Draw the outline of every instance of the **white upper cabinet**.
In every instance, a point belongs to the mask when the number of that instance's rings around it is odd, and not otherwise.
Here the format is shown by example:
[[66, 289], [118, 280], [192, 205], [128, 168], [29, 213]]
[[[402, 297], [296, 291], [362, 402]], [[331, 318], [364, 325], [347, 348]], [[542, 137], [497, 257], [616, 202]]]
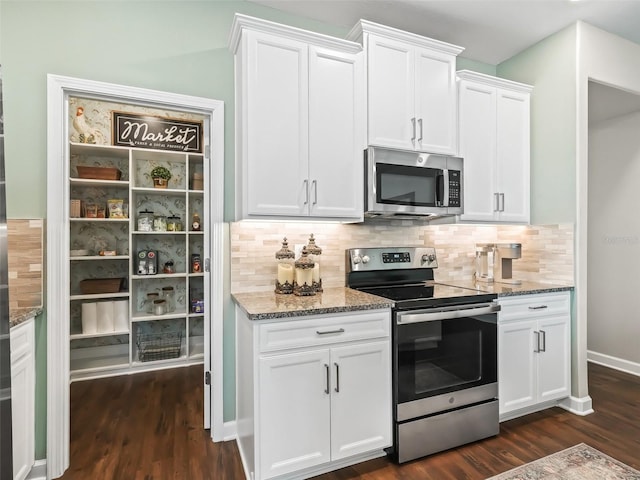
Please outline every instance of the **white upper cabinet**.
[[457, 142], [456, 114], [457, 108], [455, 71], [456, 57], [464, 48], [362, 20], [350, 32], [348, 38], [363, 42], [367, 57], [368, 144], [400, 149], [443, 154], [456, 154]]
[[236, 215], [237, 219], [256, 218], [308, 218], [359, 221], [363, 215], [363, 151], [365, 147], [364, 128], [364, 76], [362, 50], [358, 44], [237, 14], [232, 29], [230, 46], [235, 56], [236, 102]]
[[530, 94], [531, 86], [469, 71], [459, 71], [458, 75], [459, 113], [459, 154], [464, 160], [464, 214], [459, 218], [464, 221], [478, 221], [520, 223], [530, 223]]

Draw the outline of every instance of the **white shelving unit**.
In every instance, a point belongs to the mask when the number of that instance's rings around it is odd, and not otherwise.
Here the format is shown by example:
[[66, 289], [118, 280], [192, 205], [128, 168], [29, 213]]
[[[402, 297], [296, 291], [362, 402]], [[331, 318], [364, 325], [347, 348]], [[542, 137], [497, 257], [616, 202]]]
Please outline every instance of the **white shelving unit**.
[[[207, 199], [206, 182], [203, 190], [192, 189], [193, 173], [202, 173], [206, 168], [206, 153], [176, 152], [144, 148], [97, 145], [69, 142], [69, 166], [68, 191], [70, 200], [79, 199], [85, 205], [94, 204], [105, 208], [105, 218], [69, 218], [69, 250], [88, 250], [88, 256], [69, 256], [70, 286], [69, 306], [71, 380], [120, 374], [132, 370], [145, 370], [203, 362], [205, 347], [204, 335], [208, 312], [193, 313], [191, 303], [194, 299], [204, 300], [205, 276], [203, 272], [192, 272], [192, 254], [199, 254], [202, 271], [206, 260]], [[89, 302], [110, 302], [127, 300], [127, 327], [111, 331], [83, 332], [82, 305]], [[138, 213], [147, 210], [159, 216], [179, 216], [182, 224], [181, 231], [138, 231]], [[146, 299], [148, 293], [157, 292], [162, 299], [162, 287], [173, 287], [175, 294], [175, 309], [159, 315], [147, 312]], [[123, 278], [121, 291], [108, 293], [86, 293], [79, 288], [82, 279]], [[116, 168], [122, 172], [119, 180], [105, 180], [79, 177], [77, 168], [83, 166]], [[138, 274], [138, 252], [150, 250], [156, 252], [157, 264], [156, 274]], [[149, 172], [156, 166], [165, 166], [173, 174], [167, 188], [154, 188]], [[128, 207], [128, 218], [110, 218], [106, 202], [111, 199], [121, 199]], [[150, 335], [154, 337], [152, 358], [168, 357], [150, 360], [141, 355], [139, 339]], [[191, 231], [193, 213], [200, 215], [201, 231]], [[162, 268], [167, 261], [173, 262], [174, 273], [165, 273]], [[116, 250], [116, 255], [99, 255], [99, 250]], [[168, 340], [177, 342], [179, 337], [181, 345], [166, 346]]]

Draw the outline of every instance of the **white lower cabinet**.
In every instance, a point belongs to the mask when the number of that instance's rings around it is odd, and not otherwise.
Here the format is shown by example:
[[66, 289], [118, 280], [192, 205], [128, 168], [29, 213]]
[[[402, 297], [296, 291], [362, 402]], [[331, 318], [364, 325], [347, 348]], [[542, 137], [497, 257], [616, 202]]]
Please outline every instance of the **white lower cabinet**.
[[35, 344], [35, 334], [34, 319], [32, 318], [11, 329], [10, 333], [11, 351], [12, 428], [13, 444], [13, 480], [23, 480], [29, 475], [35, 460]]
[[238, 442], [248, 478], [305, 478], [384, 454], [382, 450], [392, 444], [391, 392], [390, 313], [388, 309], [362, 312], [293, 318], [274, 322], [252, 321], [238, 311]]
[[552, 401], [570, 396], [570, 291], [550, 293], [499, 298], [501, 309], [498, 316], [499, 374], [499, 409], [501, 419], [511, 418], [550, 405]]

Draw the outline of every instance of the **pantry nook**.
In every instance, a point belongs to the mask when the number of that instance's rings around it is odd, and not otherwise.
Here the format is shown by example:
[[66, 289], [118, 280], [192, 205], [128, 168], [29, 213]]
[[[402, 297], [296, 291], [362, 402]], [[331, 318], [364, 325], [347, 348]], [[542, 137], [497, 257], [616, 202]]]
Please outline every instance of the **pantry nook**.
[[61, 253], [48, 261], [48, 374], [50, 385], [48, 401], [48, 459], [53, 459], [49, 473], [62, 472], [68, 465], [67, 441], [69, 422], [69, 382], [204, 363], [204, 428], [211, 428], [211, 436], [217, 440], [222, 434], [222, 360], [223, 143], [223, 105], [222, 101], [50, 75], [49, 89], [48, 250]]

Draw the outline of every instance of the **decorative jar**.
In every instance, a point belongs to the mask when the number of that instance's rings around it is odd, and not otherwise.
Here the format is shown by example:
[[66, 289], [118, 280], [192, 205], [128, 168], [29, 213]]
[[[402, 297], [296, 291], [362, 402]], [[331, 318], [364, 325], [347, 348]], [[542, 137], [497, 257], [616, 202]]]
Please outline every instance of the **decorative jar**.
[[322, 292], [322, 281], [320, 273], [320, 257], [322, 253], [322, 249], [316, 245], [314, 235], [311, 233], [308, 244], [306, 247], [310, 259], [314, 262], [314, 266], [312, 276], [312, 284], [316, 292]]
[[302, 248], [301, 256], [295, 263], [294, 295], [303, 296], [315, 295], [316, 291], [313, 286], [313, 274], [314, 262], [309, 258], [306, 246]]
[[294, 262], [295, 256], [294, 252], [289, 249], [287, 239], [285, 236], [282, 243], [282, 248], [276, 252], [275, 257], [277, 261], [277, 276], [275, 286], [275, 293], [280, 294], [289, 294], [293, 293], [294, 285], [294, 280], [295, 266]]

